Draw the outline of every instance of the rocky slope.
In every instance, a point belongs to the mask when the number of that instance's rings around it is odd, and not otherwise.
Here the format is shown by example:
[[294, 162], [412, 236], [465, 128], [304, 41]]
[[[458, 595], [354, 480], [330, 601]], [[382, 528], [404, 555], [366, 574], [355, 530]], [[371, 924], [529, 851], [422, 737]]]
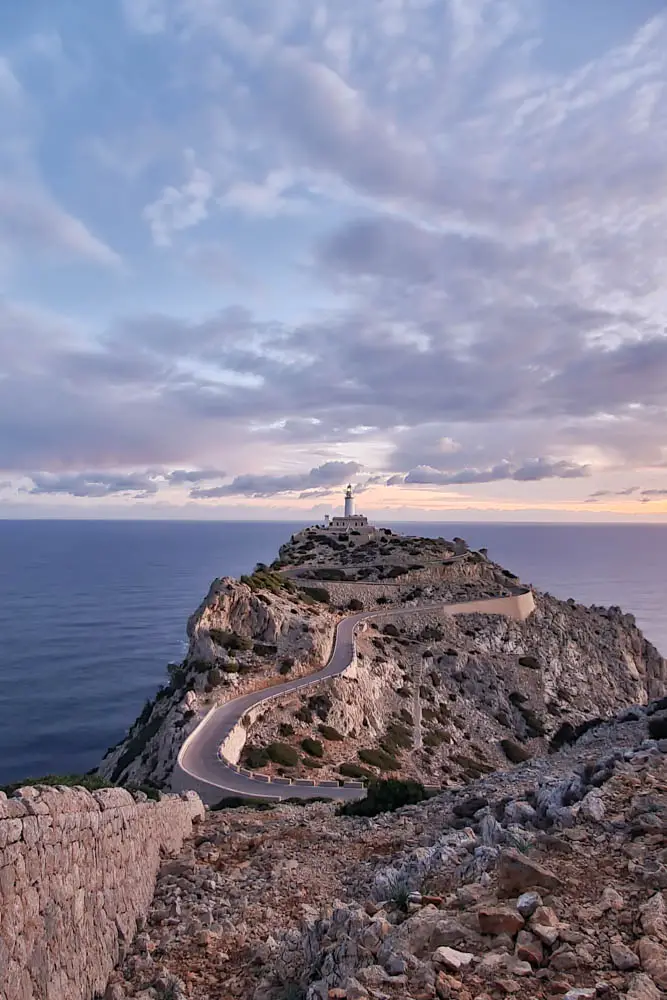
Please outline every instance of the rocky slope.
[[207, 596], [187, 624], [189, 647], [183, 662], [169, 666], [169, 681], [145, 707], [125, 738], [107, 752], [98, 770], [102, 777], [115, 781], [156, 784], [160, 788], [167, 783], [181, 745], [209, 708], [245, 693], [283, 681], [286, 675], [295, 676], [313, 671], [328, 658], [338, 617], [323, 604], [299, 592], [289, 581], [283, 580], [263, 567], [240, 581], [229, 578], [214, 580]]
[[285, 804], [263, 812], [250, 807], [211, 813], [177, 860], [164, 864], [147, 924], [108, 987], [106, 1000], [171, 998], [201, 1000], [253, 997], [257, 1000], [490, 1000], [564, 997], [568, 1000], [660, 1000], [667, 992], [667, 741], [667, 700], [626, 711], [556, 753], [483, 778], [467, 788], [446, 793], [417, 805], [367, 819], [336, 816], [334, 806], [322, 803], [301, 807]]
[[364, 608], [391, 612], [361, 635], [356, 674], [320, 683], [302, 694], [275, 701], [250, 730], [242, 762], [263, 772], [302, 777], [369, 777], [391, 772], [447, 788], [464, 784], [492, 771], [545, 752], [550, 741], [587, 718], [608, 716], [624, 704], [645, 703], [667, 691], [666, 662], [644, 638], [632, 618], [617, 608], [588, 608], [536, 592], [536, 611], [523, 623], [495, 615], [469, 615], [453, 618], [421, 609], [428, 605], [510, 594], [520, 581], [481, 552], [469, 552], [463, 540], [425, 539], [383, 534], [373, 539], [334, 536], [308, 528], [280, 549], [280, 559], [270, 570], [260, 566], [250, 578], [217, 580], [188, 624], [189, 650], [183, 663], [170, 667], [170, 682], [144, 710], [126, 738], [106, 755], [99, 773], [115, 781], [167, 783], [180, 746], [210, 706], [317, 669], [327, 660], [336, 622], [346, 613]]

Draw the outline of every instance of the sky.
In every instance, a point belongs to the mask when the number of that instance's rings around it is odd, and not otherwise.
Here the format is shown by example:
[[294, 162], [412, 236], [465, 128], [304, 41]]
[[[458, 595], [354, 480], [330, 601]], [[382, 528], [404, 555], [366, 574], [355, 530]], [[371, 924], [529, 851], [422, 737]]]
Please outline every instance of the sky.
[[210, 0], [23, 0], [0, 5], [0, 517], [267, 518], [306, 520], [341, 511], [343, 485], [353, 482], [361, 511], [390, 520], [667, 520], [667, 14], [663, 0]]

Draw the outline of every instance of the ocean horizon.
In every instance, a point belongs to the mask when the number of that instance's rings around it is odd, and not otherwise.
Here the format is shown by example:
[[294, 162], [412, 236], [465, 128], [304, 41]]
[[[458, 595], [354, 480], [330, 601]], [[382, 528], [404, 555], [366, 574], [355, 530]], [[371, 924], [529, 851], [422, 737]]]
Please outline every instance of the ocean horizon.
[[[187, 647], [186, 624], [216, 576], [236, 576], [274, 558], [281, 543], [307, 521], [34, 519], [0, 521], [0, 783], [51, 773], [82, 773], [97, 765], [107, 746], [116, 743], [166, 676], [166, 663], [181, 660]], [[571, 597], [585, 604], [617, 605], [634, 614], [645, 634], [663, 653], [667, 653], [667, 621], [664, 614], [667, 524], [527, 522], [382, 522], [407, 534], [465, 538], [472, 548], [487, 547], [489, 556], [537, 588], [564, 599]]]

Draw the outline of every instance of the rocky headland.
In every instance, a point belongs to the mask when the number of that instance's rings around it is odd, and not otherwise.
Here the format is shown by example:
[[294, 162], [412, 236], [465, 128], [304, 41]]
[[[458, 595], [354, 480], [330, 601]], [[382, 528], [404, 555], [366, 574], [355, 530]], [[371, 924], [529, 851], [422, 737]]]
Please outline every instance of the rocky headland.
[[[385, 530], [343, 534], [312, 528], [293, 536], [270, 567], [259, 565], [248, 577], [217, 579], [188, 623], [189, 651], [119, 744], [108, 751], [93, 780], [135, 790], [28, 787], [0, 799], [0, 991], [1, 1000], [93, 1000], [108, 969], [104, 1000], [564, 1000], [659, 1000], [667, 995], [667, 671], [664, 659], [620, 608], [587, 607], [527, 588], [515, 575], [460, 540], [405, 538]], [[222, 760], [220, 795], [206, 811], [194, 791], [166, 794], [179, 771], [179, 752], [212, 710], [265, 692], [276, 695], [241, 717], [234, 749], [257, 788], [275, 798], [248, 800], [226, 793]], [[361, 616], [350, 668], [285, 695], [278, 686], [321, 671], [348, 616]], [[311, 800], [290, 798], [289, 783], [314, 779], [343, 791], [345, 781], [368, 786], [368, 797], [340, 805], [314, 787]], [[491, 601], [495, 613], [468, 613], [463, 602]]]
[[409, 537], [383, 532], [376, 538], [336, 535], [313, 528], [299, 533], [283, 546], [272, 567], [259, 566], [248, 578], [216, 580], [188, 624], [189, 648], [183, 663], [170, 665], [170, 680], [146, 706], [124, 741], [107, 753], [99, 774], [115, 782], [168, 786], [181, 745], [209, 709], [250, 692], [265, 690], [320, 669], [330, 653], [337, 623], [352, 612], [379, 610], [392, 613], [369, 623], [358, 639], [356, 669], [272, 701], [248, 723], [239, 763], [260, 774], [305, 779], [372, 778], [390, 774], [452, 788], [544, 753], [577, 725], [593, 718], [606, 718], [625, 705], [647, 702], [667, 691], [666, 662], [621, 608], [587, 607], [534, 591], [535, 611], [523, 622], [500, 615], [473, 614], [450, 617], [438, 612], [437, 605], [510, 595], [522, 582], [482, 552], [470, 552], [463, 541]]

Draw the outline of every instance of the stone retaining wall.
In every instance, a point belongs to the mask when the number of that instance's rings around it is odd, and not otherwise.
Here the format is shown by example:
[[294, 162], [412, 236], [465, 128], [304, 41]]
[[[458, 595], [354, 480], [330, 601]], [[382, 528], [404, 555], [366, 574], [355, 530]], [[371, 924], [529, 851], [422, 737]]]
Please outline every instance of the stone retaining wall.
[[0, 792], [0, 1000], [88, 1000], [104, 992], [109, 975], [136, 930], [137, 918], [146, 915], [153, 895], [161, 855], [177, 853], [204, 812], [200, 799], [191, 791], [180, 796], [163, 796], [159, 802], [146, 801], [140, 792], [134, 797], [124, 789], [110, 788], [90, 793], [82, 788], [25, 787], [9, 799]]

